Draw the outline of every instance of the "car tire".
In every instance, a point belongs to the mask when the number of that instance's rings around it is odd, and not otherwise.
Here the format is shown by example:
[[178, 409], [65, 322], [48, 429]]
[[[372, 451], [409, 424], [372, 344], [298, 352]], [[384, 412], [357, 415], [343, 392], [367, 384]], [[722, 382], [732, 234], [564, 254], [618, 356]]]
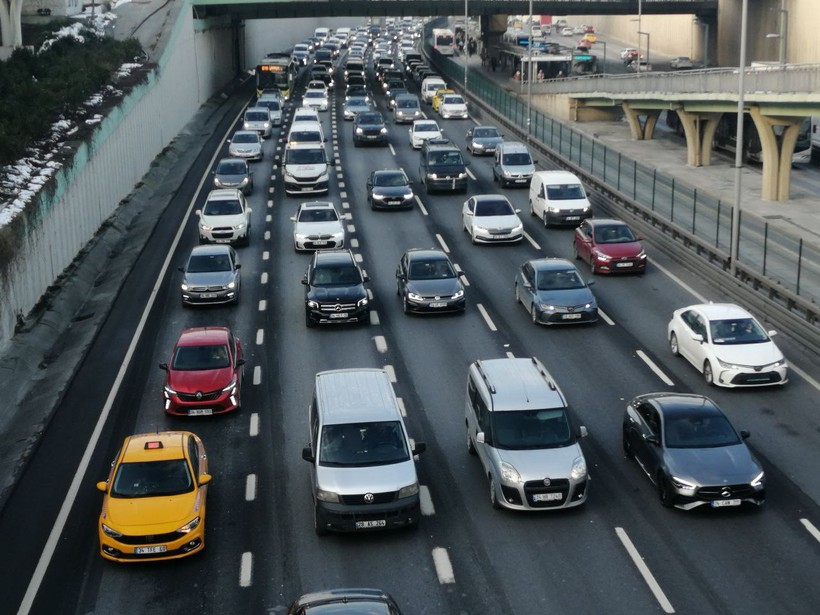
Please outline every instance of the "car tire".
[[467, 426], [466, 433], [466, 447], [468, 454], [472, 455], [476, 455], [477, 453], [475, 445], [469, 432], [469, 426]]
[[703, 369], [703, 376], [705, 381], [707, 385], [711, 386], [715, 386], [714, 380], [714, 376], [712, 367], [710, 362], [708, 360], [704, 362]]
[[676, 334], [672, 332], [669, 339], [670, 349], [672, 355], [677, 357], [680, 356], [680, 353], [678, 341]]
[[628, 459], [634, 459], [635, 455], [633, 450], [632, 445], [628, 438], [627, 432], [624, 428], [622, 436], [622, 445], [624, 456]]
[[[499, 179], [495, 172], [493, 172], [493, 182], [498, 183], [499, 181]], [[503, 183], [502, 186], [503, 188]]]
[[548, 214], [546, 208], [545, 209], [543, 215], [543, 224], [545, 229], [549, 228], [550, 224], [548, 218]]
[[489, 478], [490, 502], [493, 509], [500, 509], [501, 506], [498, 500], [495, 487], [495, 482], [491, 475]]
[[673, 507], [673, 496], [669, 482], [663, 474], [659, 472], [657, 479], [658, 492], [661, 505], [665, 508], [669, 508]]
[[538, 325], [538, 318], [537, 309], [534, 303], [531, 307], [531, 311], [530, 312], [531, 316], [531, 320], [534, 325]]
[[322, 521], [321, 515], [319, 512], [318, 507], [314, 506], [314, 531], [317, 536], [325, 536], [328, 534], [328, 530], [323, 526]]

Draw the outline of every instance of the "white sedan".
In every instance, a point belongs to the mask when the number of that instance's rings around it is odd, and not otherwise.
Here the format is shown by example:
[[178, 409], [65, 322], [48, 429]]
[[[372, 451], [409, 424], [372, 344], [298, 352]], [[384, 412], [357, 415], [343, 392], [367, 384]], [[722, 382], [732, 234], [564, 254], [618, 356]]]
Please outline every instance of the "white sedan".
[[311, 89], [306, 91], [303, 97], [303, 106], [320, 111], [328, 111], [329, 102], [327, 90]]
[[435, 120], [428, 120], [415, 120], [412, 125], [408, 130], [410, 144], [415, 149], [420, 149], [425, 141], [431, 139], [442, 139], [442, 134], [441, 129]]
[[693, 305], [675, 310], [669, 323], [667, 336], [672, 353], [676, 356], [682, 356], [700, 370], [708, 384], [726, 387], [746, 387], [785, 384], [788, 380], [788, 363], [779, 349], [771, 339], [775, 332], [765, 330], [757, 320], [746, 310], [734, 304], [709, 303]]
[[468, 110], [466, 102], [462, 96], [453, 94], [446, 94], [439, 105], [438, 110], [442, 118], [457, 118], [468, 119]]

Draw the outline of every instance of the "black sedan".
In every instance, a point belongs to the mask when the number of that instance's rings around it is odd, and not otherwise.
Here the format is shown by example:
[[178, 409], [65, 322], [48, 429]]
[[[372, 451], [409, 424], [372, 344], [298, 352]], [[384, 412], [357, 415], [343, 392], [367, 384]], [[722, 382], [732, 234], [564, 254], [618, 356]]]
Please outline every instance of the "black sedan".
[[744, 442], [750, 433], [743, 431], [737, 432], [717, 405], [710, 399], [699, 395], [670, 393], [652, 393], [635, 397], [627, 406], [623, 421], [623, 449], [627, 458], [634, 458], [655, 486], [664, 507], [676, 507], [687, 510], [702, 506], [715, 508], [738, 507], [744, 502], [760, 505], [765, 501], [765, 473]]
[[314, 614], [353, 615], [369, 614], [390, 615], [401, 615], [400, 609], [393, 598], [385, 592], [377, 589], [363, 588], [349, 588], [347, 589], [334, 589], [306, 594], [297, 599], [288, 609], [287, 615], [310, 615]]
[[455, 269], [447, 255], [443, 251], [432, 249], [411, 249], [404, 254], [396, 271], [397, 293], [401, 298], [404, 313], [458, 312], [463, 313], [466, 306], [464, 287], [461, 280], [464, 272]]
[[402, 169], [382, 169], [370, 172], [367, 182], [367, 197], [372, 209], [412, 208], [415, 196], [408, 177]]
[[503, 142], [503, 136], [495, 126], [476, 126], [469, 129], [465, 135], [466, 141], [466, 149], [470, 151], [473, 155], [493, 155], [499, 144]]

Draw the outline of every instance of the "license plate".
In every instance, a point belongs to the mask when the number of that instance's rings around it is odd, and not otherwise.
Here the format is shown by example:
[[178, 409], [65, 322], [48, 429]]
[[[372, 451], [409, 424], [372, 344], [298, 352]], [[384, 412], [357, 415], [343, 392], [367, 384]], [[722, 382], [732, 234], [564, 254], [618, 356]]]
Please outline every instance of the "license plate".
[[518, 179], [514, 180], [514, 183], [524, 183], [528, 180], [522, 179]]
[[355, 528], [360, 529], [379, 528], [386, 527], [386, 520], [382, 519], [383, 520], [359, 521], [355, 523]]
[[576, 221], [580, 220], [580, 216], [567, 216], [565, 219], [568, 221]]
[[199, 296], [204, 299], [209, 299], [216, 298], [218, 294], [214, 293], [203, 293]]
[[622, 263], [616, 263], [616, 267], [624, 268], [631, 267], [635, 264], [631, 262], [624, 262]]
[[149, 554], [153, 554], [164, 553], [168, 550], [166, 545], [155, 545], [157, 546], [140, 547], [136, 547], [134, 551], [136, 555]]
[[563, 497], [561, 493], [549, 493], [535, 494], [531, 497], [533, 502], [539, 502], [560, 501]]
[[711, 504], [712, 507], [722, 507], [741, 506], [741, 499], [728, 499], [726, 500], [720, 500], [712, 501]]
[[215, 239], [215, 243], [222, 244], [226, 244], [231, 242], [231, 239]]
[[348, 315], [347, 313], [331, 313], [329, 316], [330, 319], [345, 319], [349, 316]]
[[431, 302], [429, 305], [430, 308], [441, 308], [446, 307], [447, 303], [445, 302]]
[[582, 315], [577, 313], [572, 313], [574, 314], [565, 314], [561, 317], [564, 319], [579, 319], [583, 316]]
[[302, 187], [301, 186], [301, 191], [305, 191], [305, 192], [314, 190], [312, 189], [314, 188], [308, 186]]
[[190, 409], [188, 412], [188, 416], [209, 416], [213, 414], [213, 410], [210, 408], [200, 408], [196, 409]]
[[323, 246], [328, 244], [328, 241], [313, 241], [312, 243], [317, 246]]

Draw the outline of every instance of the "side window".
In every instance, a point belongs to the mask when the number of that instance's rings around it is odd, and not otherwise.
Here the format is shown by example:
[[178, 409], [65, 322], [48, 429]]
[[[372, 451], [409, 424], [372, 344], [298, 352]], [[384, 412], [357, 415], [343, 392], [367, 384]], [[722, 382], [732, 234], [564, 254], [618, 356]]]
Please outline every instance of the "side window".
[[534, 273], [531, 265], [528, 262], [523, 269], [523, 274], [524, 278], [528, 283], [533, 284], [534, 282]]
[[474, 213], [475, 211], [475, 203], [474, 199], [470, 199], [467, 206], [470, 213]]
[[581, 227], [581, 231], [583, 235], [587, 237], [591, 237], [592, 235], [591, 228], [589, 224], [585, 222], [584, 222]]
[[194, 438], [189, 436], [188, 441], [188, 452], [195, 480], [199, 480], [198, 479], [200, 473], [199, 466], [200, 461], [199, 456], [199, 448]]
[[650, 430], [654, 434], [658, 434], [659, 430], [659, 421], [657, 413], [651, 405], [645, 403], [640, 405], [636, 408], [639, 414]]
[[480, 394], [476, 396], [476, 408], [478, 412], [478, 422], [481, 429], [485, 434], [485, 439], [490, 442], [492, 438], [492, 433], [490, 417], [490, 412], [482, 396]]
[[319, 426], [318, 413], [316, 407], [315, 393], [311, 403], [309, 414], [310, 415], [311, 445], [315, 453], [317, 450], [317, 446]]
[[235, 337], [231, 331], [228, 336], [229, 351], [231, 355], [233, 362], [235, 363], [237, 359], [237, 352], [236, 348]]
[[537, 194], [538, 198], [545, 198], [545, 192], [544, 185], [542, 182], [539, 187], [538, 196]]

